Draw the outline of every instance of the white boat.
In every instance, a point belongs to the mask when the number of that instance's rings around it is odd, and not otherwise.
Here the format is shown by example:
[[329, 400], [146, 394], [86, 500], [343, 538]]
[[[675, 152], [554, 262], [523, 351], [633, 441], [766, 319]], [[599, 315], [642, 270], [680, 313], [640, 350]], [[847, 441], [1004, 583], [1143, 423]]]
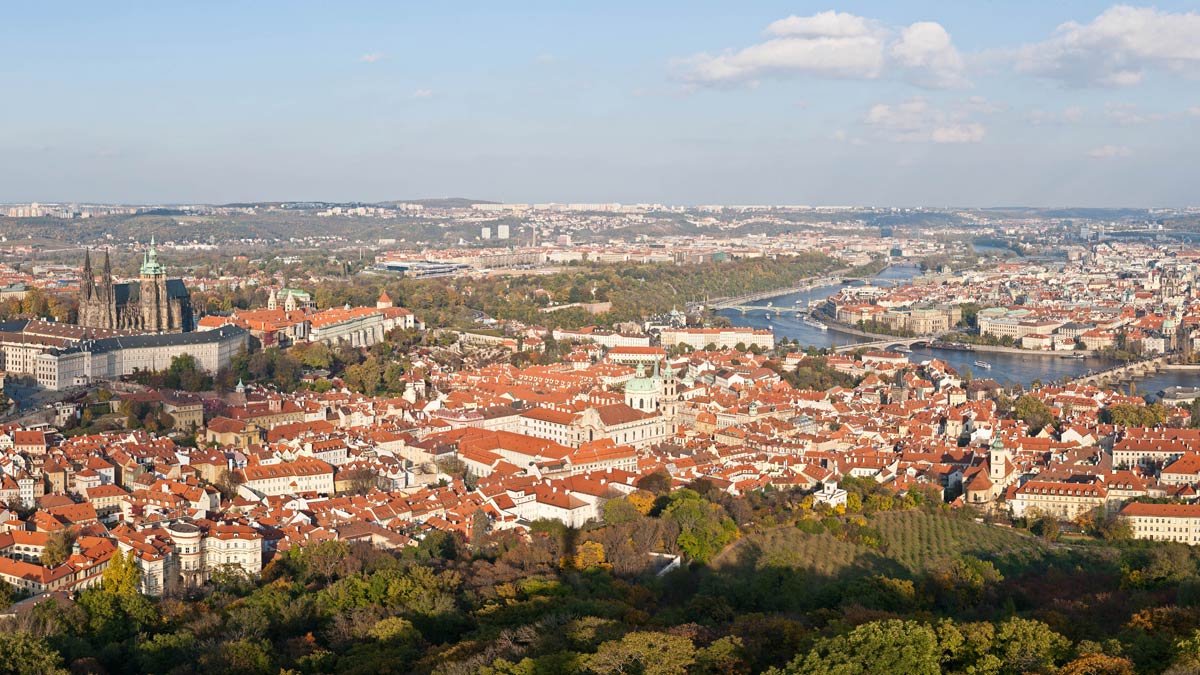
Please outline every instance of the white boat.
[[905, 345], [898, 345], [894, 348], [896, 352], [904, 354], [911, 353], [912, 349]]
[[980, 360], [975, 360], [974, 365], [980, 368], [987, 369], [991, 369], [992, 365], [986, 361]]
[[803, 319], [802, 323], [811, 327], [816, 328], [823, 331], [828, 330], [828, 326], [825, 324], [810, 317], [807, 317]]

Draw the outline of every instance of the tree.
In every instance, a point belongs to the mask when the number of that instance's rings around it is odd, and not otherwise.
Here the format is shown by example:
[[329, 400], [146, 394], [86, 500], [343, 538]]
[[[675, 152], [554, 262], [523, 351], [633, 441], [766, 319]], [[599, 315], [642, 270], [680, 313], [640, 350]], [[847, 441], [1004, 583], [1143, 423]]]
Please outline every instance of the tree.
[[695, 671], [700, 675], [747, 675], [751, 672], [749, 666], [746, 662], [746, 655], [742, 639], [731, 635], [720, 638], [698, 651]]
[[940, 605], [949, 609], [962, 609], [979, 604], [986, 598], [990, 589], [1004, 579], [992, 562], [969, 556], [962, 557], [947, 563], [930, 575], [930, 582], [935, 596]]
[[64, 528], [50, 533], [40, 558], [43, 566], [49, 568], [57, 567], [65, 562], [70, 555], [77, 536], [73, 528]]
[[67, 675], [68, 671], [62, 667], [62, 656], [49, 646], [44, 639], [36, 637], [25, 631], [6, 632], [0, 643], [0, 672], [16, 675]]
[[689, 638], [650, 631], [635, 631], [619, 639], [603, 643], [595, 653], [585, 658], [587, 670], [596, 675], [622, 675], [630, 673], [638, 673], [642, 675], [685, 675], [696, 661], [696, 651], [693, 642]]
[[605, 549], [602, 543], [595, 541], [587, 541], [580, 544], [576, 550], [573, 561], [573, 566], [578, 569], [588, 569], [608, 566], [606, 559]]
[[1029, 672], [1045, 672], [1054, 668], [1067, 654], [1071, 645], [1068, 639], [1050, 629], [1048, 625], [1039, 621], [1019, 618], [1011, 618], [1000, 624], [996, 629], [995, 651], [1003, 663], [1002, 675], [1019, 675]]
[[113, 554], [102, 576], [101, 588], [104, 592], [112, 595], [117, 598], [125, 598], [140, 595], [141, 572], [137, 565], [134, 552], [131, 550], [123, 554], [119, 551]]
[[660, 469], [643, 477], [637, 482], [637, 487], [641, 490], [660, 495], [667, 493], [670, 489], [672, 485], [672, 480], [670, 475], [665, 469]]
[[361, 495], [366, 494], [376, 487], [378, 476], [373, 470], [367, 467], [362, 467], [350, 470], [347, 474], [349, 485], [346, 491], [348, 494]]
[[1034, 521], [1030, 529], [1033, 533], [1041, 537], [1045, 540], [1051, 542], [1057, 541], [1061, 532], [1061, 525], [1059, 521], [1052, 516], [1043, 516]]
[[1053, 421], [1053, 415], [1049, 407], [1037, 397], [1031, 394], [1026, 394], [1019, 397], [1015, 403], [1014, 410], [1016, 417], [1027, 424], [1031, 433], [1035, 433], [1039, 430]]
[[682, 490], [670, 496], [671, 502], [664, 511], [664, 516], [678, 525], [681, 531], [676, 541], [682, 552], [697, 562], [706, 563], [725, 546], [735, 540], [739, 533], [736, 525], [725, 513], [719, 505], [708, 503], [692, 490]]
[[799, 675], [941, 675], [941, 653], [937, 635], [931, 626], [914, 621], [888, 620], [865, 623], [844, 635], [819, 640], [805, 656], [798, 658], [787, 667], [784, 673]]
[[477, 549], [482, 548], [487, 542], [489, 534], [491, 530], [491, 520], [486, 511], [481, 508], [475, 511], [472, 517], [470, 540], [471, 545]]
[[603, 505], [603, 519], [606, 525], [618, 525], [634, 521], [640, 518], [642, 515], [634, 505], [626, 498], [621, 497], [619, 498], [610, 499]]
[[1091, 653], [1082, 655], [1066, 664], [1058, 671], [1059, 675], [1134, 675], [1134, 664], [1128, 659], [1122, 657], [1112, 656], [1100, 653]]

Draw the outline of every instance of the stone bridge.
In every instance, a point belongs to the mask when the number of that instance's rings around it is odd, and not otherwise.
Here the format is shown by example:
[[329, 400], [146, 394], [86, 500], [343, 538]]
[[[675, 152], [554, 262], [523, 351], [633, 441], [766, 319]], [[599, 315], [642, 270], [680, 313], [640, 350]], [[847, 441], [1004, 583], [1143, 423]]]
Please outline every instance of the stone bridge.
[[1135, 381], [1160, 370], [1169, 362], [1166, 355], [1117, 365], [1097, 372], [1090, 372], [1069, 381], [1074, 384], [1089, 385], [1100, 387], [1111, 387], [1122, 383]]

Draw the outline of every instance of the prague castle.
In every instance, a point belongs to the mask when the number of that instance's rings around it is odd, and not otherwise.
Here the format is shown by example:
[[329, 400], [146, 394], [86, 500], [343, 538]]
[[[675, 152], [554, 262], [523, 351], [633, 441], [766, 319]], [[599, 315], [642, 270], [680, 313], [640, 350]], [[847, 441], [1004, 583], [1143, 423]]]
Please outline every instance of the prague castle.
[[189, 293], [180, 279], [167, 279], [165, 269], [157, 260], [157, 254], [152, 237], [150, 247], [144, 255], [138, 282], [114, 283], [108, 254], [106, 251], [101, 275], [97, 282], [92, 269], [90, 251], [86, 254], [80, 287], [78, 325], [88, 328], [156, 333], [173, 333], [193, 331], [194, 320]]

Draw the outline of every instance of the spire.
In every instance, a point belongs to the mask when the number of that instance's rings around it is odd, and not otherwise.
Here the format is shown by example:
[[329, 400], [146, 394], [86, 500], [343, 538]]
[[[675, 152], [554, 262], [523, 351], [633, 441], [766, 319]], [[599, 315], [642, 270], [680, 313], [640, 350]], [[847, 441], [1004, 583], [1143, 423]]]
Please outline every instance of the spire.
[[86, 277], [90, 277], [92, 274], [92, 267], [90, 255], [90, 248], [85, 249], [85, 259], [83, 269], [83, 275]]
[[165, 274], [165, 270], [158, 262], [154, 236], [152, 235], [151, 241], [147, 250], [144, 254], [141, 272], [142, 276], [156, 276]]
[[102, 271], [104, 276], [106, 280], [111, 281], [111, 265], [109, 253], [108, 249], [106, 248]]

